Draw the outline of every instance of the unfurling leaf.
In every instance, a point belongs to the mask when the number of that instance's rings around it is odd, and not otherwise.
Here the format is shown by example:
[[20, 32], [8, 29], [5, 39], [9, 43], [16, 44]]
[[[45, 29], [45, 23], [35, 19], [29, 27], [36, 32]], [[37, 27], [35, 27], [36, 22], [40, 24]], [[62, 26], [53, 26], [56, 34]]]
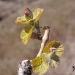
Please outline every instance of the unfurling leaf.
[[29, 20], [33, 18], [33, 16], [32, 11], [28, 8], [26, 8], [24, 13], [28, 21]]
[[43, 59], [48, 63], [52, 62], [51, 61], [51, 60], [50, 56], [53, 54], [49, 53], [48, 54], [46, 53], [42, 53]]
[[52, 60], [53, 58], [53, 60], [58, 62], [59, 61], [59, 57], [55, 54], [53, 54], [49, 57], [51, 57]]
[[57, 55], [50, 53], [46, 54], [48, 53], [42, 53], [43, 58], [46, 62], [50, 64], [50, 66], [51, 66], [55, 68], [59, 65], [59, 57]]
[[49, 45], [45, 46], [44, 50], [43, 51], [43, 52], [48, 53], [53, 52], [54, 53], [59, 57], [63, 54], [64, 50], [63, 46], [60, 42], [53, 40], [55, 41], [53, 41], [47, 44]]
[[49, 64], [45, 62], [45, 61], [42, 56], [41, 54], [40, 56], [39, 56], [32, 60], [32, 67], [34, 72], [38, 72], [39, 74], [40, 75], [44, 74], [47, 70], [49, 68]]
[[60, 61], [58, 56], [56, 54], [52, 54], [50, 57], [51, 59], [51, 63], [50, 63], [52, 67], [56, 68], [59, 64]]
[[34, 27], [30, 26], [26, 26], [22, 31], [20, 36], [22, 40], [23, 43], [26, 44], [27, 44], [27, 43], [31, 36], [32, 35], [32, 31]]
[[16, 23], [19, 24], [28, 24], [30, 22], [26, 19], [25, 15], [20, 17], [19, 16], [16, 20]]
[[[60, 43], [58, 44], [57, 42], [57, 45], [55, 40], [53, 41], [51, 41], [51, 42], [46, 45], [48, 46], [45, 46], [43, 52], [48, 53], [50, 52], [50, 48], [55, 48], [59, 47]], [[55, 44], [56, 44], [56, 45], [55, 46]]]
[[28, 8], [26, 8], [24, 14], [27, 16], [32, 16], [32, 11]]
[[59, 62], [54, 61], [53, 59], [51, 62], [51, 66], [54, 68], [58, 68], [57, 67], [59, 64]]
[[[33, 15], [30, 9], [28, 8], [26, 8], [24, 14], [24, 16], [19, 17], [16, 19], [16, 23], [19, 24], [31, 24], [32, 22], [31, 21], [35, 22], [39, 20], [42, 14], [43, 11], [44, 10], [39, 8], [35, 9], [34, 13], [33, 11]], [[33, 23], [33, 25], [34, 25], [34, 24]]]
[[63, 45], [61, 45], [57, 48], [56, 53], [56, 55], [60, 57], [63, 53], [64, 51]]
[[43, 9], [38, 8], [34, 10], [33, 14], [33, 18], [35, 21], [35, 22], [39, 20], [43, 12]]

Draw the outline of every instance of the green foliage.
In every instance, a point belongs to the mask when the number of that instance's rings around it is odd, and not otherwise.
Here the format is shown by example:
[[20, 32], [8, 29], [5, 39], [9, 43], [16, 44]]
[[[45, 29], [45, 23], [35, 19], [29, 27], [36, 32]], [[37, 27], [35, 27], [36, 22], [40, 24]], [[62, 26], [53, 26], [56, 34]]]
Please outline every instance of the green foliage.
[[[60, 61], [59, 58], [62, 54], [64, 51], [63, 45], [60, 42], [54, 40], [54, 41], [51, 41], [50, 43], [47, 44], [47, 46], [44, 47], [42, 54], [39, 57], [37, 57], [36, 58], [32, 60], [33, 71], [34, 70], [34, 72], [39, 72], [39, 74], [44, 74], [49, 67], [47, 67], [47, 65], [52, 66], [53, 68], [56, 68], [60, 64]], [[42, 67], [43, 64], [44, 64], [43, 68]], [[42, 63], [40, 64], [40, 63]], [[44, 70], [43, 69], [44, 68]], [[46, 67], [47, 67], [47, 68]]]
[[38, 8], [34, 10], [36, 11], [33, 12], [33, 18], [35, 21], [35, 22], [39, 20], [43, 12], [43, 9]]
[[32, 60], [32, 67], [34, 72], [37, 72], [41, 75], [45, 73], [49, 67], [49, 64], [47, 63], [46, 62], [43, 58], [43, 56], [41, 55]]
[[[34, 58], [36, 59], [33, 59], [31, 63], [33, 71], [36, 72], [37, 72], [41, 75], [45, 73], [49, 67], [49, 66], [53, 66], [51, 67], [56, 68], [60, 63], [60, 56], [63, 54], [64, 50], [63, 45], [59, 42], [54, 40], [54, 41], [49, 42], [44, 48], [42, 53], [40, 53], [42, 54], [37, 57]], [[23, 24], [27, 24], [29, 25], [25, 26], [21, 33], [20, 38], [21, 38], [23, 43], [26, 44], [27, 44], [27, 43], [31, 36], [34, 29], [36, 28], [38, 33], [40, 33], [39, 22], [39, 20], [43, 12], [43, 9], [38, 8], [36, 9], [35, 10], [32, 14], [31, 10], [28, 8], [26, 8], [25, 11], [24, 15], [20, 17], [19, 16], [16, 20], [16, 23]]]
[[30, 38], [31, 37], [34, 26], [26, 26], [22, 31], [20, 36], [21, 38], [23, 43], [26, 44], [27, 44], [27, 43]]
[[59, 57], [63, 54], [64, 50], [63, 46], [60, 42], [53, 40], [55, 41], [51, 41], [51, 42], [47, 44], [48, 45], [44, 47], [43, 54], [44, 59], [49, 63], [50, 63], [51, 66], [55, 68], [59, 65]]
[[51, 67], [56, 68], [59, 64], [59, 57], [57, 55], [53, 54], [52, 53], [52, 52], [48, 53], [43, 53], [39, 56], [32, 60], [32, 65], [34, 73], [35, 72], [39, 72], [40, 75], [41, 73], [41, 75], [45, 73], [49, 67], [49, 66], [53, 66]]
[[59, 57], [57, 55], [50, 53], [46, 54], [48, 53], [43, 53], [42, 56], [43, 54], [43, 59], [48, 63], [50, 63], [48, 64], [54, 68], [56, 68], [59, 64]]
[[[23, 43], [26, 44], [27, 44], [28, 40], [29, 40], [31, 35], [32, 35], [33, 28], [34, 28], [38, 29], [36, 30], [39, 31], [39, 29], [36, 25], [40, 18], [42, 14], [43, 11], [44, 10], [39, 8], [35, 9], [34, 13], [33, 11], [33, 14], [31, 14], [32, 12], [31, 13], [30, 9], [26, 8], [25, 10], [25, 14], [23, 16], [19, 17], [16, 19], [16, 23], [21, 24], [28, 24], [27, 28], [26, 26], [25, 29], [23, 29], [20, 36], [22, 40]], [[31, 29], [29, 25], [33, 26]]]
[[27, 24], [31, 21], [29, 20], [27, 20], [25, 16], [25, 15], [22, 16], [17, 18], [16, 21], [17, 24]]
[[43, 52], [48, 53], [53, 52], [53, 50], [58, 57], [59, 57], [63, 54], [64, 50], [63, 46], [60, 42], [53, 40], [55, 41], [50, 41], [52, 42], [48, 43], [47, 47], [46, 45], [43, 51]]

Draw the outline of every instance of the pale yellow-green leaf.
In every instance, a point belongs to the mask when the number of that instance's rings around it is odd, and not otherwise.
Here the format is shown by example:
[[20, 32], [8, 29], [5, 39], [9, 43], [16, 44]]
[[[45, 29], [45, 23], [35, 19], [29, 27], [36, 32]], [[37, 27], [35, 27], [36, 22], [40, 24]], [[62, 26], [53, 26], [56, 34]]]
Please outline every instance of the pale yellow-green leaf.
[[20, 17], [19, 16], [16, 20], [16, 23], [19, 24], [28, 24], [30, 22], [26, 19], [25, 15]]
[[50, 63], [52, 67], [56, 68], [59, 64], [60, 61], [58, 56], [56, 54], [52, 54], [50, 57], [51, 61]]
[[38, 71], [39, 75], [43, 75], [47, 70], [49, 68], [49, 64], [45, 62], [45, 61], [42, 56], [43, 55], [39, 56], [32, 60], [32, 65], [33, 71], [37, 73]]
[[33, 15], [33, 19], [36, 21], [38, 21], [40, 18], [43, 12], [43, 9], [39, 8], [38, 8], [34, 10]]
[[46, 54], [48, 53], [42, 53], [43, 58], [48, 64], [49, 62], [49, 65], [55, 68], [59, 65], [59, 57], [57, 55], [50, 53]]
[[48, 46], [45, 46], [43, 52], [48, 53], [52, 52], [55, 48], [55, 54], [60, 57], [63, 53], [64, 52], [64, 48], [62, 44], [60, 42], [53, 40], [55, 41], [51, 41], [51, 42], [46, 45]]
[[49, 53], [48, 54], [46, 53], [42, 53], [43, 59], [48, 63], [52, 62], [51, 61], [51, 60], [50, 56], [53, 54]]
[[56, 40], [52, 41], [51, 42], [46, 45], [48, 46], [45, 46], [43, 52], [48, 53], [50, 52], [50, 48], [52, 47], [55, 42], [55, 41]]
[[56, 55], [60, 57], [63, 53], [64, 52], [64, 48], [63, 45], [60, 45], [56, 50]]
[[59, 62], [57, 62], [53, 60], [52, 59], [51, 63], [50, 63], [53, 68], [57, 68], [57, 67], [59, 64]]
[[30, 26], [26, 26], [22, 31], [20, 36], [22, 40], [23, 43], [26, 44], [27, 44], [27, 43], [31, 36], [32, 35], [32, 31], [34, 27]]

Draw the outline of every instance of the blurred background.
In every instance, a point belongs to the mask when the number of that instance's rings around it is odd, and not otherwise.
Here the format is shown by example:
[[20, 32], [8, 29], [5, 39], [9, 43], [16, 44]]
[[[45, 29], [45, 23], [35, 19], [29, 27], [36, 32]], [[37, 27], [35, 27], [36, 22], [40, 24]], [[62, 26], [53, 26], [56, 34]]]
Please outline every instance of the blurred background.
[[[44, 10], [43, 14], [40, 20], [40, 25], [43, 26], [48, 25], [52, 28], [49, 29], [51, 30], [50, 35], [50, 39], [49, 41], [55, 40], [59, 41], [64, 45], [65, 51], [60, 60], [60, 65], [56, 68], [51, 68], [43, 75], [75, 75], [75, 70], [74, 72], [72, 66], [75, 66], [75, 0], [0, 0], [0, 75], [17, 75], [17, 67], [20, 62], [25, 59], [34, 59], [37, 54], [39, 50], [41, 41], [35, 40], [30, 39], [27, 45], [24, 45], [21, 40], [20, 37], [21, 30], [23, 29], [24, 25], [19, 25], [15, 24], [15, 21], [17, 17], [22, 15], [24, 14], [24, 10], [27, 6], [28, 7], [33, 11], [37, 8], [43, 8]], [[35, 75], [37, 74], [32, 74]]]

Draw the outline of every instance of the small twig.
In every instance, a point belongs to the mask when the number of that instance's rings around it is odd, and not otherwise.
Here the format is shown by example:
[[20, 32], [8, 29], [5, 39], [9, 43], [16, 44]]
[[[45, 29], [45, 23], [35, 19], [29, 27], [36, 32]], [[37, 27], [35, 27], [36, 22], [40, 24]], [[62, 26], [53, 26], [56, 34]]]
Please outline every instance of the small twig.
[[37, 57], [40, 56], [44, 48], [44, 47], [49, 39], [50, 27], [46, 27], [44, 35], [42, 38], [42, 41], [39, 53], [38, 52]]

